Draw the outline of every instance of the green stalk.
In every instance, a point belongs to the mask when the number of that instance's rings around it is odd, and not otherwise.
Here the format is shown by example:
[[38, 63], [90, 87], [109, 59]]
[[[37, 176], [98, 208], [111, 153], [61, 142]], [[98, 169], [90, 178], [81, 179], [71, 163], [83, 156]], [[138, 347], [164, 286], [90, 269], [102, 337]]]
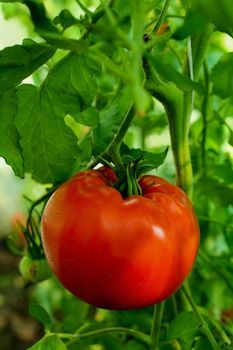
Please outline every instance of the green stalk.
[[152, 32], [155, 32], [155, 34], [163, 23], [167, 13], [169, 6], [171, 2], [171, 0], [165, 0], [164, 4], [157, 21], [155, 24], [154, 28], [153, 28]]
[[[164, 106], [167, 113], [168, 119], [173, 153], [177, 176], [177, 183], [192, 199], [193, 187], [193, 179], [192, 168], [189, 145], [189, 129], [190, 119], [193, 107], [193, 92], [182, 92], [173, 84], [162, 81], [158, 75], [150, 65], [147, 84], [146, 85], [151, 92]], [[196, 80], [203, 62], [211, 35], [213, 31], [213, 26], [209, 24], [203, 34], [191, 38], [189, 42], [187, 58], [184, 74], [186, 74], [192, 79]]]
[[113, 161], [115, 165], [121, 167], [119, 168], [123, 168], [123, 164], [120, 155], [120, 148], [125, 135], [129, 127], [130, 126], [135, 115], [134, 110], [135, 109], [131, 106], [125, 116], [117, 132], [114, 136], [111, 142], [107, 148], [105, 153], [107, 154], [105, 155], [112, 157]]
[[83, 11], [84, 13], [88, 15], [92, 15], [92, 12], [79, 0], [75, 0], [79, 6]]
[[204, 308], [198, 307], [198, 309], [201, 314], [202, 315], [208, 317], [209, 320], [215, 328], [225, 345], [229, 345], [231, 344], [231, 340], [230, 339], [221, 325], [218, 321], [214, 319], [212, 314], [208, 310]]
[[90, 338], [97, 336], [101, 336], [101, 335], [110, 333], [110, 334], [114, 333], [123, 334], [127, 334], [135, 338], [148, 345], [149, 345], [150, 341], [150, 339], [148, 335], [144, 333], [131, 329], [123, 327], [108, 327], [110, 328], [105, 328], [98, 330], [73, 335], [73, 334], [60, 333], [56, 333], [59, 337], [65, 339], [69, 339], [69, 342], [66, 344], [68, 347], [74, 344], [79, 342], [80, 340]]
[[206, 336], [209, 341], [211, 345], [213, 350], [220, 350], [220, 348], [215, 339], [211, 331], [210, 330], [208, 325], [199, 312], [197, 307], [189, 293], [187, 288], [184, 283], [182, 290], [184, 294], [191, 306], [193, 310], [193, 311], [197, 318], [200, 324], [200, 331]]
[[202, 135], [201, 145], [202, 161], [202, 172], [204, 176], [206, 172], [206, 148], [207, 128], [207, 123], [209, 118], [210, 108], [210, 93], [211, 89], [209, 76], [208, 67], [206, 62], [204, 62], [204, 73], [205, 87], [205, 91], [202, 106], [202, 118], [203, 122]]
[[153, 316], [151, 332], [150, 337], [151, 340], [150, 345], [150, 349], [153, 350], [157, 350], [158, 348], [159, 341], [160, 337], [161, 326], [163, 315], [164, 307], [165, 303], [164, 301], [159, 304], [154, 306], [154, 312]]
[[125, 135], [129, 127], [130, 126], [135, 115], [134, 107], [132, 106], [131, 106], [125, 116], [117, 132], [114, 136], [112, 140], [105, 151], [99, 156], [95, 159], [95, 161], [91, 164], [89, 168], [92, 168], [98, 164], [101, 163], [102, 159], [110, 157], [113, 161], [116, 167], [123, 170], [124, 168], [120, 154], [120, 148]]

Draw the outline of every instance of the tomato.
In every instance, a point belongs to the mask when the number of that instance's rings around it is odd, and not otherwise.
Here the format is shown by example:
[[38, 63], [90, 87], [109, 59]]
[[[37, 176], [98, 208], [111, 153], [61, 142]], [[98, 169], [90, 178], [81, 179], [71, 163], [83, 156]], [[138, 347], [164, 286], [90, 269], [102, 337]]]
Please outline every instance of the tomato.
[[27, 282], [28, 281], [36, 283], [34, 282], [40, 282], [44, 280], [49, 278], [51, 276], [51, 272], [45, 259], [34, 260], [29, 256], [24, 256], [21, 260], [19, 265], [19, 269], [21, 274]]
[[196, 256], [199, 244], [199, 227], [190, 201], [182, 190], [163, 179], [155, 176], [143, 176], [139, 181], [143, 195], [134, 195], [124, 199], [119, 191], [111, 186], [113, 175], [112, 170], [105, 171], [101, 170], [89, 170], [81, 172], [60, 186], [50, 198], [45, 208], [42, 218], [42, 241], [48, 262], [55, 275], [68, 290], [79, 298], [97, 307], [109, 309], [130, 309], [148, 306], [152, 304], [158, 303], [172, 294], [179, 288], [191, 270]]

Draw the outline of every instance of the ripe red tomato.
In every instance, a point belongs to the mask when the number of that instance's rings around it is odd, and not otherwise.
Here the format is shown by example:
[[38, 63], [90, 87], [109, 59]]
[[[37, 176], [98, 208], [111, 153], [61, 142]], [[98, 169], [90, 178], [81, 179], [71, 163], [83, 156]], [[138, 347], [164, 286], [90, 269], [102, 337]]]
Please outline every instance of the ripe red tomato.
[[136, 195], [123, 199], [119, 191], [111, 186], [112, 178], [107, 171], [89, 170], [79, 173], [57, 189], [48, 202], [44, 211], [42, 219], [42, 240], [48, 262], [56, 276], [67, 289], [79, 298], [98, 307], [110, 309], [129, 309], [148, 306], [159, 302], [174, 293], [180, 286], [191, 270], [196, 256], [199, 244], [199, 230], [196, 218], [190, 202], [182, 190], [163, 179], [155, 176], [143, 176], [139, 181], [143, 195]]

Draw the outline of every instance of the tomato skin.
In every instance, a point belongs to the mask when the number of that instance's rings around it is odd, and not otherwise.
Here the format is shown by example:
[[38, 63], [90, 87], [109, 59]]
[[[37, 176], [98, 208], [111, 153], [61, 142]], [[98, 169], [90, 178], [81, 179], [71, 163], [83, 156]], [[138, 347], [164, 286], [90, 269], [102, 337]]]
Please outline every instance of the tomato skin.
[[45, 252], [49, 265], [57, 277], [68, 290], [79, 298], [95, 306], [108, 309], [130, 309], [142, 307], [158, 303], [172, 294], [179, 288], [191, 270], [196, 256], [199, 244], [199, 229], [195, 215], [190, 202], [182, 190], [163, 179], [153, 176], [143, 176], [139, 182], [144, 196], [136, 195], [123, 199], [120, 193], [109, 185], [109, 181], [102, 171], [94, 170], [89, 170], [80, 173], [59, 187], [48, 201], [42, 217], [42, 240]]

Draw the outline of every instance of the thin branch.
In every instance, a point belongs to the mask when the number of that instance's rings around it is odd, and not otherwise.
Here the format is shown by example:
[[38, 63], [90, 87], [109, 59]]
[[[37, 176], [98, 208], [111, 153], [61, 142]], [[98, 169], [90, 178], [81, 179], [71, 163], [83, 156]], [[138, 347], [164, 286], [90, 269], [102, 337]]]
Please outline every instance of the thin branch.
[[93, 14], [82, 2], [83, 1], [78, 0], [75, 0], [79, 6], [84, 12], [85, 13], [90, 16], [94, 15]]
[[82, 339], [93, 338], [91, 337], [99, 336], [104, 334], [113, 333], [118, 333], [127, 334], [139, 340], [148, 345], [149, 345], [150, 341], [150, 337], [146, 334], [135, 330], [123, 327], [108, 327], [110, 328], [105, 328], [97, 330], [84, 333], [75, 334], [75, 335], [71, 334], [61, 333], [57, 335], [61, 338], [68, 339], [70, 339], [68, 343], [65, 345], [70, 346], [78, 342]]
[[154, 306], [154, 313], [152, 322], [151, 335], [150, 333], [151, 341], [151, 350], [153, 350], [157, 349], [160, 337], [161, 327], [165, 302], [164, 301], [159, 304]]
[[165, 0], [163, 7], [153, 29], [153, 30], [151, 31], [156, 33], [164, 21], [165, 18], [170, 4], [171, 2], [171, 0]]
[[182, 291], [187, 299], [193, 310], [193, 311], [197, 318], [200, 324], [200, 330], [208, 339], [213, 349], [214, 350], [220, 350], [220, 348], [215, 339], [211, 331], [210, 330], [208, 325], [199, 312], [199, 311], [195, 303], [189, 293], [185, 284], [182, 287]]

